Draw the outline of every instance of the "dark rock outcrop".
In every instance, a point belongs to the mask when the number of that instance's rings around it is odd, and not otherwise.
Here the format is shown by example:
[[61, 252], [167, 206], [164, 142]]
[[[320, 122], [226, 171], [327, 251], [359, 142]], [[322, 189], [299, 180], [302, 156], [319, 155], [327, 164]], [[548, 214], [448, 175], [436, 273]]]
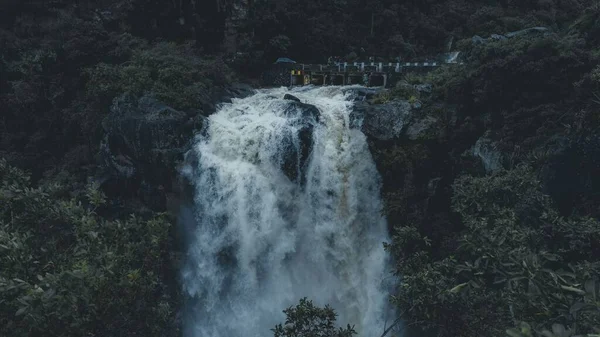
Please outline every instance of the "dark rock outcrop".
[[472, 155], [480, 159], [483, 166], [486, 172], [489, 173], [495, 172], [503, 168], [503, 156], [502, 152], [498, 148], [498, 143], [492, 139], [492, 133], [488, 131], [480, 138], [479, 138], [470, 151]]
[[503, 35], [501, 34], [491, 34], [489, 38], [483, 38], [478, 35], [472, 36], [471, 40], [473, 44], [481, 44], [485, 43], [489, 41], [497, 41], [504, 40], [518, 36], [535, 33], [542, 34], [547, 34], [549, 31], [549, 29], [545, 27], [532, 27], [517, 31], [509, 32]]
[[288, 100], [296, 101], [297, 102], [302, 102], [298, 98], [290, 94], [285, 94], [283, 98], [283, 99]]
[[230, 102], [232, 98], [246, 97], [254, 92], [253, 88], [245, 84], [232, 84], [221, 89], [221, 94], [212, 102], [208, 102], [199, 110], [179, 111], [149, 96], [144, 96], [138, 99], [128, 95], [123, 95], [114, 100], [110, 113], [104, 120], [102, 124], [105, 134], [99, 148], [100, 169], [97, 178], [106, 192], [112, 196], [138, 199], [153, 210], [163, 211], [167, 206], [167, 197], [175, 190], [178, 173], [177, 169], [189, 147], [191, 138], [203, 127], [206, 116], [215, 111], [217, 102]]
[[194, 131], [202, 127], [204, 117], [199, 115], [195, 116], [174, 109], [146, 95], [138, 100], [128, 96], [123, 96], [115, 100], [110, 113], [103, 122], [105, 136], [101, 144], [99, 155], [104, 173], [103, 180], [107, 189], [118, 195], [124, 192], [123, 186], [137, 187], [129, 191], [139, 191], [138, 197], [153, 209], [162, 209], [165, 202], [164, 198], [166, 192], [171, 190], [176, 173], [177, 164], [181, 161], [188, 141], [192, 138]]
[[596, 217], [600, 216], [600, 208], [597, 207], [600, 196], [598, 192], [600, 188], [600, 134], [591, 134], [575, 138], [557, 137], [547, 144], [546, 151], [543, 155], [548, 157], [540, 171], [540, 177], [546, 192], [552, 197], [559, 211], [565, 216], [572, 214], [588, 214]]
[[235, 83], [223, 89], [223, 93], [224, 92], [220, 100], [222, 102], [230, 102], [232, 98], [241, 98], [249, 96], [254, 93], [254, 88], [247, 84], [241, 83]]
[[288, 116], [297, 116], [307, 120], [308, 121], [312, 119], [314, 122], [318, 122], [319, 120], [320, 113], [317, 107], [311, 104], [303, 103], [299, 101], [291, 100], [285, 110], [285, 114]]
[[390, 140], [400, 137], [405, 128], [408, 124], [412, 116], [412, 108], [410, 102], [403, 100], [396, 100], [383, 104], [371, 104], [367, 102], [362, 102], [356, 103], [353, 111], [350, 117], [350, 122], [351, 126], [358, 127], [369, 137], [378, 140]]
[[383, 89], [377, 88], [373, 88], [359, 87], [357, 88], [349, 88], [344, 91], [346, 92], [350, 92], [352, 96], [354, 101], [363, 101], [368, 100], [374, 98], [377, 93], [378, 93]]
[[423, 139], [427, 137], [428, 133], [436, 133], [439, 131], [434, 129], [439, 123], [439, 119], [435, 117], [431, 116], [427, 116], [420, 118], [414, 118], [406, 129], [405, 135], [408, 139], [413, 141]]
[[282, 170], [290, 180], [295, 181], [304, 179], [302, 172], [305, 167], [313, 145], [313, 133], [315, 125], [319, 122], [319, 117], [320, 113], [317, 107], [313, 105], [304, 103], [294, 100], [290, 100], [285, 110], [286, 115], [296, 117], [296, 121], [298, 128], [298, 143], [294, 141], [294, 134], [287, 137], [284, 145], [287, 149], [282, 159]]

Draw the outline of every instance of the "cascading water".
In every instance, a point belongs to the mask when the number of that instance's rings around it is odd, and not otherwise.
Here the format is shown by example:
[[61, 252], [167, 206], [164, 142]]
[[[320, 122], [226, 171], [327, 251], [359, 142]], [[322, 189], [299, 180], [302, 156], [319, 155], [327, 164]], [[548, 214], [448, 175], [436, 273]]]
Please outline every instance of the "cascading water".
[[[183, 274], [184, 291], [193, 299], [185, 319], [184, 337], [272, 337], [271, 327], [285, 320], [282, 310], [297, 303], [300, 298], [307, 297], [320, 306], [329, 304], [338, 312], [338, 325], [354, 324], [360, 336], [381, 336], [388, 316], [388, 290], [385, 286], [387, 259], [382, 243], [388, 241], [387, 229], [379, 194], [379, 178], [364, 136], [359, 129], [351, 128], [351, 91], [346, 87], [304, 87], [288, 91], [284, 88], [260, 90], [253, 96], [222, 105], [216, 114], [210, 116], [208, 125], [198, 138], [192, 153], [197, 159], [184, 170], [195, 187], [195, 225]], [[309, 105], [282, 99], [285, 93], [291, 93], [304, 102], [316, 106], [318, 111]]]
[[458, 57], [460, 53], [455, 51], [447, 54], [446, 63], [458, 63]]

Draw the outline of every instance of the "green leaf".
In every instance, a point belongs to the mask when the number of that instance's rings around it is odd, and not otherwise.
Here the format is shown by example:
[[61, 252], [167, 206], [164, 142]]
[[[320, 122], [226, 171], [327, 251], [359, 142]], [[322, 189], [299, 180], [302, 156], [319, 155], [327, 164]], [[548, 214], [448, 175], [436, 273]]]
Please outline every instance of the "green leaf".
[[547, 330], [543, 330], [542, 333], [543, 336], [548, 337], [556, 337], [553, 333]]
[[457, 293], [469, 283], [463, 283], [461, 284], [460, 284], [456, 286], [449, 290], [450, 293]]
[[586, 293], [590, 294], [592, 298], [595, 301], [597, 299], [596, 286], [595, 281], [590, 279], [585, 282], [584, 287]]
[[512, 337], [523, 337], [520, 332], [520, 331], [514, 328], [511, 328], [506, 330], [506, 334]]
[[552, 329], [553, 333], [554, 334], [558, 336], [561, 337], [565, 336], [566, 332], [565, 328], [562, 324], [558, 324], [556, 323], [552, 325]]
[[577, 302], [571, 306], [570, 311], [569, 311], [571, 315], [577, 312], [582, 309], [582, 308], [586, 306], [586, 304], [581, 302]]
[[15, 314], [16, 317], [23, 315], [26, 312], [27, 308], [28, 307], [23, 307], [19, 309], [18, 309]]
[[565, 290], [577, 293], [582, 295], [586, 294], [584, 293], [586, 292], [580, 289], [568, 286], [562, 286], [561, 284], [561, 288]]

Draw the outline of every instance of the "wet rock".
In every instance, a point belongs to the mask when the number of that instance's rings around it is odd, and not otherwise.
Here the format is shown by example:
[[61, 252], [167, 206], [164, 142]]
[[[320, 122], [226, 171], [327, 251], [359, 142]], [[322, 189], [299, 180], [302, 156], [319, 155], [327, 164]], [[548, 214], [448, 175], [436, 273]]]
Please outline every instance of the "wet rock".
[[[288, 149], [281, 160], [282, 164], [282, 170], [291, 181], [300, 182], [304, 178], [302, 174], [308, 160], [313, 144], [313, 133], [315, 125], [319, 122], [319, 117], [320, 113], [317, 107], [313, 105], [304, 103], [294, 100], [290, 100], [285, 111], [286, 115], [297, 117], [298, 135], [288, 135], [282, 144]], [[298, 140], [295, 143], [296, 136]]]
[[533, 27], [529, 28], [517, 31], [506, 33], [506, 37], [510, 38], [516, 36], [533, 33], [545, 33], [549, 31], [549, 29], [545, 27]]
[[490, 37], [490, 39], [495, 40], [506, 40], [507, 38], [506, 36], [498, 34], [492, 34]]
[[474, 156], [480, 158], [481, 161], [487, 173], [491, 173], [502, 169], [502, 163], [503, 157], [501, 152], [498, 148], [498, 143], [493, 140], [492, 137], [491, 132], [488, 130], [483, 136], [478, 139], [473, 147], [472, 146], [471, 152]]
[[483, 38], [477, 35], [473, 36], [471, 40], [473, 44], [482, 44], [492, 40], [498, 41], [499, 40], [504, 40], [518, 36], [527, 34], [536, 33], [545, 33], [549, 32], [549, 29], [545, 27], [533, 27], [521, 30], [507, 33], [503, 35], [499, 34], [491, 34], [489, 38]]
[[478, 35], [476, 35], [471, 38], [472, 44], [482, 44], [486, 42], [486, 39], [485, 39]]
[[296, 101], [297, 102], [302, 102], [298, 98], [290, 94], [285, 94], [283, 98], [283, 99], [288, 100]]
[[432, 85], [428, 83], [424, 84], [415, 85], [414, 87], [418, 92], [423, 93], [430, 94], [432, 91]]
[[350, 92], [353, 97], [353, 100], [361, 102], [364, 101], [374, 98], [376, 94], [380, 92], [383, 89], [377, 88], [370, 88], [360, 87], [358, 88], [349, 88], [344, 91], [346, 92]]
[[[230, 103], [233, 98], [244, 98], [253, 94], [255, 91], [250, 85], [242, 83], [235, 83], [231, 85], [223, 88], [223, 92], [221, 96], [218, 100], [220, 102], [226, 102]], [[210, 113], [214, 112], [214, 107], [215, 109], [214, 103], [210, 102], [208, 106], [205, 107], [205, 110], [210, 112]]]
[[291, 100], [288, 105], [285, 111], [286, 116], [301, 116], [302, 118], [315, 120], [313, 121], [317, 122], [319, 121], [320, 112], [317, 107], [311, 104], [303, 103], [295, 100]]

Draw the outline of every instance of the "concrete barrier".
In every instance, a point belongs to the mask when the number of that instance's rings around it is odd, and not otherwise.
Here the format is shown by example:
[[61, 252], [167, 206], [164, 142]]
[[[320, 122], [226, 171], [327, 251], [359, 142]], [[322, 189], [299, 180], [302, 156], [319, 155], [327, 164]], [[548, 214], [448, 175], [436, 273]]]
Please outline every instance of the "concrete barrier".
[[385, 87], [387, 83], [386, 82], [386, 75], [377, 73], [378, 74], [371, 74], [369, 77], [369, 79], [368, 86], [373, 87], [377, 87], [381, 86]]
[[333, 85], [345, 85], [345, 77], [347, 77], [343, 74], [332, 74], [331, 77], [331, 82], [329, 82]]
[[313, 74], [311, 77], [311, 84], [316, 85], [324, 85], [325, 83], [325, 76], [322, 74]]

